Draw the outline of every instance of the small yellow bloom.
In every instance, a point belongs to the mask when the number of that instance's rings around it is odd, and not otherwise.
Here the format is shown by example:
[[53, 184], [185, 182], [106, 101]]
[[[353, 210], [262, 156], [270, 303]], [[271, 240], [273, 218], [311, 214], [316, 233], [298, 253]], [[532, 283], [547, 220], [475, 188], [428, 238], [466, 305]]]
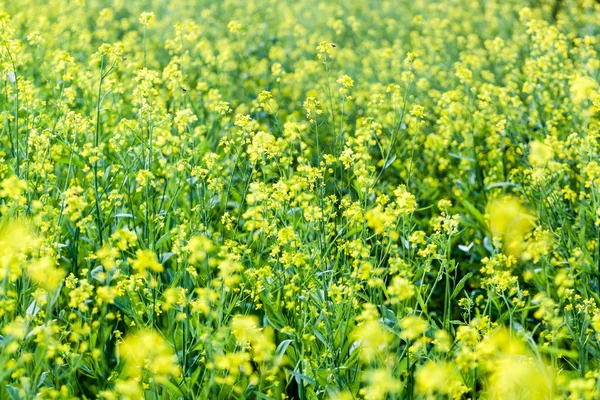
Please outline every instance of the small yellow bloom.
[[151, 26], [155, 18], [155, 16], [153, 12], [142, 12], [140, 16], [139, 21], [143, 26]]

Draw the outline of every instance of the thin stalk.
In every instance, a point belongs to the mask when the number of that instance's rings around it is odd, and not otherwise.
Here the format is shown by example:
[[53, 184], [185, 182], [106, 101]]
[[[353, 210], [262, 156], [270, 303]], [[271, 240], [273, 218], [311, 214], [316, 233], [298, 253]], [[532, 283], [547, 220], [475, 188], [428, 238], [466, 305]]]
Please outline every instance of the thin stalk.
[[[93, 166], [94, 172], [94, 184], [95, 202], [96, 222], [100, 244], [101, 248], [103, 245], [103, 230], [101, 218], [101, 213], [99, 201], [99, 191], [98, 168], [99, 157], [96, 155]], [[94, 148], [98, 151], [100, 140], [100, 132], [101, 126], [100, 122], [101, 104], [102, 85], [104, 77], [104, 67], [105, 57], [103, 54], [101, 59], [100, 76], [97, 94], [96, 119], [96, 125], [94, 137]]]

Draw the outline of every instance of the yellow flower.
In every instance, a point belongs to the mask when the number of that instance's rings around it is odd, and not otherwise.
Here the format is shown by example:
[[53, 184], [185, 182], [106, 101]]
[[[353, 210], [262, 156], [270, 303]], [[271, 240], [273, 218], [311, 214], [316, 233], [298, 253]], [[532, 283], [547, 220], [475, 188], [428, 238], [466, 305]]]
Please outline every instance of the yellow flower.
[[27, 182], [19, 179], [16, 175], [11, 175], [10, 177], [6, 178], [0, 182], [0, 196], [9, 199], [14, 199], [12, 200], [20, 199], [23, 193], [27, 188]]
[[487, 207], [487, 212], [489, 224], [489, 228], [494, 238], [502, 241], [504, 251], [508, 254], [516, 257], [521, 255], [526, 248], [525, 235], [535, 226], [536, 217], [529, 212], [522, 204], [520, 200], [512, 196], [508, 196], [491, 201]]
[[253, 358], [257, 363], [268, 361], [272, 358], [275, 350], [275, 346], [272, 339], [272, 330], [265, 330], [259, 327], [257, 317], [253, 316], [235, 316], [232, 321], [231, 325], [232, 331], [238, 343], [243, 346], [250, 345], [252, 350]]
[[416, 383], [415, 390], [418, 394], [425, 395], [432, 395], [436, 393], [455, 396], [459, 398], [462, 393], [466, 393], [468, 390], [461, 380], [456, 366], [451, 363], [430, 361], [416, 371]]
[[157, 333], [153, 331], [141, 331], [125, 338], [118, 346], [118, 354], [125, 360], [126, 366], [126, 375], [130, 377], [141, 379], [145, 371], [149, 372], [153, 375], [153, 379], [160, 384], [165, 383], [170, 376], [179, 376], [180, 370], [177, 361], [177, 357], [172, 347]]
[[325, 41], [322, 41], [317, 47], [316, 49], [318, 58], [327, 60], [327, 59], [332, 57], [332, 49], [336, 47], [336, 45], [332, 43], [332, 45]]
[[151, 26], [155, 18], [155, 16], [153, 12], [142, 12], [140, 16], [139, 21], [143, 26]]
[[392, 338], [391, 334], [383, 328], [379, 322], [375, 321], [368, 321], [357, 327], [351, 335], [352, 339], [358, 341], [361, 347], [360, 357], [362, 361], [368, 363], [374, 360], [386, 350], [391, 342]]
[[3, 327], [1, 332], [6, 336], [12, 336], [18, 339], [23, 339], [27, 333], [28, 329], [28, 325], [26, 320], [22, 317], [18, 317], [7, 325]]
[[248, 152], [250, 160], [254, 165], [264, 157], [270, 158], [272, 155], [277, 153], [276, 148], [276, 139], [272, 134], [260, 131], [253, 136], [252, 143], [248, 147]]
[[136, 243], [138, 238], [136, 233], [125, 229], [120, 229], [111, 235], [111, 239], [116, 247], [122, 251], [128, 250], [127, 249], [132, 246]]
[[229, 22], [227, 26], [228, 29], [232, 34], [236, 34], [242, 32], [244, 28], [242, 24], [239, 21], [233, 20]]
[[27, 266], [27, 273], [31, 280], [43, 288], [49, 291], [55, 291], [62, 281], [66, 274], [64, 270], [56, 266], [56, 261], [51, 257], [46, 256], [40, 259], [33, 259]]
[[84, 190], [79, 186], [73, 186], [64, 192], [65, 214], [69, 216], [70, 220], [74, 222], [80, 219], [85, 213], [87, 203], [84, 197]]
[[211, 241], [205, 236], [195, 236], [190, 239], [187, 245], [187, 249], [189, 252], [189, 262], [193, 264], [206, 260], [207, 255], [214, 247]]
[[397, 276], [392, 279], [392, 281], [388, 289], [388, 293], [391, 299], [390, 300], [392, 304], [395, 304], [408, 299], [412, 297], [415, 292], [415, 288], [413, 284], [407, 279], [399, 276]]
[[488, 388], [491, 400], [539, 400], [551, 398], [553, 382], [552, 376], [549, 370], [540, 362], [526, 356], [520, 355], [506, 355], [501, 357], [497, 360], [495, 369], [488, 383]]
[[360, 392], [364, 397], [365, 399], [376, 400], [382, 400], [386, 398], [388, 394], [394, 394], [400, 391], [402, 386], [399, 380], [394, 377], [389, 369], [385, 368], [381, 368], [369, 371], [365, 375], [365, 379], [367, 383], [366, 387], [362, 388]]
[[367, 211], [365, 217], [368, 226], [374, 230], [378, 234], [382, 234], [386, 229], [390, 229], [395, 219], [394, 216], [389, 214], [382, 210], [382, 206], [378, 205], [376, 207]]
[[576, 104], [580, 104], [591, 97], [591, 95], [596, 88], [598, 87], [598, 83], [592, 78], [588, 76], [580, 76], [572, 81], [570, 89], [573, 102]]
[[403, 339], [408, 340], [414, 340], [422, 336], [429, 327], [428, 323], [420, 317], [416, 316], [406, 316], [400, 323], [400, 325], [403, 330], [400, 335]]
[[218, 275], [222, 283], [225, 286], [226, 290], [229, 290], [239, 282], [241, 278], [239, 272], [244, 268], [239, 263], [231, 259], [227, 259], [220, 261], [218, 265], [219, 269], [219, 273]]
[[218, 369], [227, 371], [230, 375], [236, 376], [240, 374], [240, 372], [245, 375], [249, 375], [253, 372], [253, 368], [251, 363], [250, 354], [246, 352], [231, 352], [233, 353], [221, 354], [216, 355], [215, 360], [215, 364]]
[[416, 200], [414, 195], [409, 192], [404, 185], [400, 185], [394, 192], [396, 199], [396, 203], [398, 208], [398, 212], [401, 214], [406, 215], [410, 214], [415, 211], [417, 204]]
[[27, 259], [31, 252], [40, 245], [39, 240], [35, 239], [26, 224], [16, 221], [11, 221], [5, 228], [0, 231], [0, 282], [6, 278], [12, 282], [16, 281], [21, 275], [23, 266], [26, 265]]
[[553, 158], [553, 149], [548, 145], [542, 142], [538, 141], [534, 141], [530, 143], [530, 149], [529, 160], [531, 164], [534, 168], [538, 168], [543, 167]]
[[155, 272], [161, 272], [164, 270], [163, 266], [159, 263], [157, 258], [156, 253], [150, 250], [138, 250], [136, 253], [136, 258], [128, 260], [135, 271], [140, 274], [145, 275], [147, 270]]

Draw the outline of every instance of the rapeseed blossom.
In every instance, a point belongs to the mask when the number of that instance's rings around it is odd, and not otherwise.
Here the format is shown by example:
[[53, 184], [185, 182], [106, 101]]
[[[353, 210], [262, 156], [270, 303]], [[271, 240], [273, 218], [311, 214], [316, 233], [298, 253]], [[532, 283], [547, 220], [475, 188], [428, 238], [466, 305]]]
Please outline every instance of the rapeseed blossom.
[[487, 212], [489, 220], [489, 228], [493, 236], [501, 241], [503, 250], [508, 254], [514, 256], [520, 256], [526, 247], [526, 235], [534, 226], [536, 219], [522, 203], [520, 200], [514, 197], [509, 196], [494, 200], [487, 205]]
[[0, 397], [50, 399], [97, 398], [110, 400], [150, 398], [245, 399], [594, 399], [599, 386], [600, 312], [599, 282], [600, 170], [599, 2], [593, 1], [339, 1], [154, 1], [72, 2], [0, 1]]

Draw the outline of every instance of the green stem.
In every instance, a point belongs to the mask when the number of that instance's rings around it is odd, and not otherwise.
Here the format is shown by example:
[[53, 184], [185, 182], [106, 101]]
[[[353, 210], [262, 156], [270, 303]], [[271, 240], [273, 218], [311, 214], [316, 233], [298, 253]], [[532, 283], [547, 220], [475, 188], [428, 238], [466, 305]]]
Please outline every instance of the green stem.
[[[94, 184], [95, 200], [96, 222], [100, 244], [100, 246], [103, 246], [103, 230], [101, 218], [101, 213], [99, 201], [99, 191], [98, 168], [99, 154], [96, 154], [93, 167], [94, 171]], [[101, 103], [102, 84], [104, 77], [104, 72], [103, 74], [105, 56], [102, 54], [100, 73], [97, 95], [96, 118], [96, 125], [94, 139], [94, 145], [95, 151], [99, 151], [100, 137], [100, 131], [101, 127], [100, 123]]]

